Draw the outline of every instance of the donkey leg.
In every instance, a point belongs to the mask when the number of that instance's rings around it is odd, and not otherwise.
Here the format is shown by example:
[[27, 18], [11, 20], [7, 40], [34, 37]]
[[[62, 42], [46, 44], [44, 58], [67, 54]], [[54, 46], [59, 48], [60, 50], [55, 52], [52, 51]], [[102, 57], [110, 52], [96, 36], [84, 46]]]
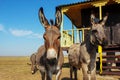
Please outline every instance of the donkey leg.
[[72, 71], [73, 73], [73, 66], [70, 65], [70, 80], [74, 79], [73, 78]]
[[62, 72], [62, 70], [60, 69], [57, 74], [56, 76], [56, 80], [59, 80], [60, 78], [60, 76]]
[[93, 53], [93, 55], [90, 55], [90, 62], [88, 66], [88, 74], [91, 74], [91, 70], [92, 72], [95, 67], [96, 59], [96, 53]]
[[77, 80], [77, 68], [75, 67], [73, 67], [74, 75], [74, 79]]
[[94, 63], [95, 62], [91, 61], [88, 66], [88, 72], [87, 70], [88, 74], [91, 74], [91, 70], [92, 72], [95, 67]]
[[92, 71], [91, 76], [91, 80], [96, 80], [96, 63], [95, 66], [93, 70]]
[[88, 65], [84, 63], [83, 62], [81, 66], [82, 66], [83, 79], [84, 80], [89, 80], [89, 74], [87, 73], [88, 69]]
[[47, 71], [46, 74], [46, 80], [52, 80], [52, 73], [49, 71]]
[[42, 80], [45, 80], [45, 72], [40, 71]]

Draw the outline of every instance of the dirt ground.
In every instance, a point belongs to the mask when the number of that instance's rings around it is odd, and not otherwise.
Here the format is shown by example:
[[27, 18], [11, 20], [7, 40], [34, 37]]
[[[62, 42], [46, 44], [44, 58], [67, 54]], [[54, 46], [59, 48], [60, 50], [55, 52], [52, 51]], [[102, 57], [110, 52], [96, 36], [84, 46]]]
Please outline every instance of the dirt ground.
[[[30, 65], [27, 65], [27, 63], [30, 63], [29, 57], [0, 57], [0, 80], [41, 80], [40, 74], [38, 70], [37, 73], [33, 75], [31, 74]], [[97, 80], [120, 80], [120, 76], [107, 75], [103, 76], [97, 74]], [[69, 73], [70, 75], [69, 71], [69, 67], [65, 65], [64, 66], [62, 72], [62, 74], [60, 80], [70, 80]], [[82, 80], [82, 76], [81, 71], [80, 69], [78, 72], [78, 80]], [[66, 63], [68, 62], [67, 57], [65, 57], [65, 63]], [[53, 77], [53, 80], [55, 80], [55, 74]]]

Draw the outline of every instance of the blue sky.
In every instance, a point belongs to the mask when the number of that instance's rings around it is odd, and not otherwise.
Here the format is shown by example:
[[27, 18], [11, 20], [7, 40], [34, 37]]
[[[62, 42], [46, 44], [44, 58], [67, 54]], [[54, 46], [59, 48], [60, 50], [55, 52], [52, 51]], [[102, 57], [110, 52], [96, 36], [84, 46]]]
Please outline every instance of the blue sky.
[[[55, 7], [59, 5], [74, 3], [79, 1], [81, 0], [0, 0], [0, 56], [28, 56], [32, 54], [32, 53], [37, 51], [38, 47], [42, 45], [43, 43], [43, 38], [42, 36], [44, 32], [44, 28], [43, 27], [40, 23], [38, 17], [38, 11], [40, 7], [42, 7], [44, 8], [44, 12], [48, 20], [51, 19], [56, 19], [54, 18], [55, 14]], [[69, 22], [65, 24], [67, 25], [65, 26], [69, 26]]]

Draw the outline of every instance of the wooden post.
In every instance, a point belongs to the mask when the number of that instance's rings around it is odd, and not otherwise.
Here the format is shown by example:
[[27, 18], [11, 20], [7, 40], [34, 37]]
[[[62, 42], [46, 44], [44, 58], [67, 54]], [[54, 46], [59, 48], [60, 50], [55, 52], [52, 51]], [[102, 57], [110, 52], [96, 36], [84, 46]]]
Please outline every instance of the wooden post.
[[102, 74], [102, 46], [99, 45], [98, 48], [98, 52], [100, 56], [100, 74]]
[[82, 28], [82, 43], [84, 40], [84, 35], [85, 37], [84, 32], [84, 28]]
[[[100, 74], [102, 74], [102, 46], [100, 45], [98, 45], [98, 52], [100, 56]], [[99, 18], [101, 21], [102, 17], [102, 6], [100, 4], [99, 9]]]
[[63, 18], [64, 14], [62, 10], [61, 9], [62, 14], [62, 18], [61, 29], [60, 28], [61, 34], [61, 47], [63, 47], [63, 21], [64, 19]]
[[72, 22], [72, 44], [74, 44], [74, 26]]
[[77, 41], [75, 42], [79, 43], [80, 42], [79, 37], [79, 30], [77, 28]]
[[102, 6], [100, 4], [99, 9], [99, 18], [101, 21], [102, 17]]
[[64, 44], [63, 43], [63, 29], [64, 31], [63, 26], [64, 22], [63, 24], [64, 20], [64, 11], [65, 13], [68, 9], [67, 8], [63, 9], [65, 8], [61, 9], [62, 15], [62, 19], [61, 28], [60, 32], [61, 30], [61, 46], [62, 48]]

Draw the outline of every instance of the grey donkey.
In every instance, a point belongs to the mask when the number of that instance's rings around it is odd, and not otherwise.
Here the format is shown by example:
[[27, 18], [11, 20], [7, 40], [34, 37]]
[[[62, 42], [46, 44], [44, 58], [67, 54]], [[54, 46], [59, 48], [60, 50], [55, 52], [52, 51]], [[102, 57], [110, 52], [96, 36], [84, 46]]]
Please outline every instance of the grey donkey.
[[104, 30], [104, 26], [108, 16], [106, 16], [102, 19], [104, 20], [102, 20], [97, 23], [96, 23], [94, 19], [95, 19], [95, 17], [92, 13], [91, 16], [91, 25], [92, 23], [91, 28], [89, 34], [87, 36], [85, 41], [81, 43], [78, 43], [74, 44], [71, 46], [70, 47], [68, 51], [68, 57], [70, 65], [70, 76], [71, 80], [73, 76], [72, 77], [72, 73], [74, 70], [75, 80], [77, 80], [77, 69], [78, 69], [82, 68], [83, 78], [83, 80], [96, 80], [96, 50], [98, 46], [99, 45], [103, 45], [107, 44], [107, 40]]

